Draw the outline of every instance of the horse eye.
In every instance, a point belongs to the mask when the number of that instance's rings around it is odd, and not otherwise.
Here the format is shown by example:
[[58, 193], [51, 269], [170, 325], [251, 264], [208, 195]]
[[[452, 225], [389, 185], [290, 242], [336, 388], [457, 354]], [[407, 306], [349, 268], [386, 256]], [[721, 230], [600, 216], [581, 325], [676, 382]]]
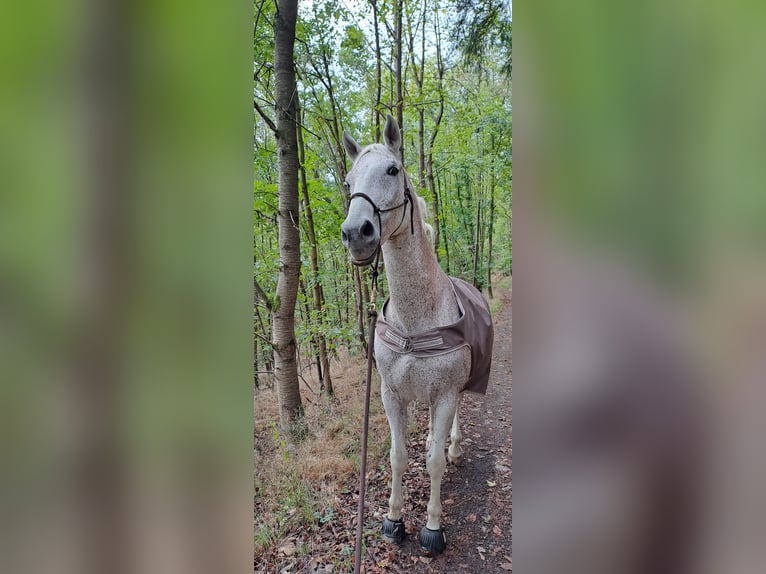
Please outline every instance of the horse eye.
[[393, 165], [388, 168], [387, 173], [388, 175], [395, 176], [399, 173], [399, 169], [395, 166]]

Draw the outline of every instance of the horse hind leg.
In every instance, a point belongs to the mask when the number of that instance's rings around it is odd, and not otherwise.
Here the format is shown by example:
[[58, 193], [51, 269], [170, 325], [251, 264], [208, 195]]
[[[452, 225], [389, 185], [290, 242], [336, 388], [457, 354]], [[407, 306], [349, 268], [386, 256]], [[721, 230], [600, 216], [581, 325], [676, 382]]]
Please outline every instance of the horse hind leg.
[[449, 462], [455, 465], [460, 465], [462, 462], [462, 457], [463, 453], [462, 444], [463, 439], [460, 427], [459, 416], [460, 406], [462, 397], [462, 393], [458, 398], [452, 423], [450, 438], [451, 439], [450, 446], [448, 450], [448, 458]]
[[427, 508], [428, 518], [426, 526], [421, 530], [419, 538], [421, 547], [424, 551], [434, 554], [439, 554], [444, 550], [446, 543], [444, 532], [440, 525], [442, 507], [440, 499], [441, 495], [441, 484], [446, 467], [445, 445], [456, 404], [456, 400], [444, 400], [432, 406], [433, 422], [432, 444], [427, 454], [426, 466], [431, 479], [431, 488], [430, 497]]

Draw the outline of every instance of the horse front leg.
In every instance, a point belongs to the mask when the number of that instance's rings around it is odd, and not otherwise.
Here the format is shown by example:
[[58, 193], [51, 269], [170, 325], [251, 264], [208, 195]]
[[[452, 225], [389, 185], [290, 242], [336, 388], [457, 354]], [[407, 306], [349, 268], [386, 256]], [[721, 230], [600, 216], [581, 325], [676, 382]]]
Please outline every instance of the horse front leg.
[[389, 500], [389, 512], [382, 525], [382, 532], [385, 539], [390, 542], [401, 543], [405, 536], [405, 528], [401, 513], [403, 504], [402, 477], [407, 465], [407, 448], [406, 443], [407, 421], [407, 405], [384, 389], [382, 398], [391, 433], [391, 440], [390, 459], [392, 475], [391, 488], [391, 494]]
[[421, 530], [419, 538], [422, 549], [433, 554], [440, 554], [446, 546], [446, 539], [440, 521], [442, 512], [441, 497], [441, 484], [446, 467], [446, 460], [444, 452], [447, 438], [453, 419], [457, 403], [457, 397], [446, 398], [432, 406], [433, 422], [432, 444], [427, 454], [426, 466], [431, 479], [431, 486], [430, 497], [427, 508], [428, 518], [426, 526]]
[[463, 439], [460, 427], [459, 416], [460, 407], [462, 396], [462, 392], [458, 397], [452, 424], [450, 436], [450, 446], [448, 450], [448, 458], [449, 462], [455, 465], [460, 465], [462, 461], [462, 456], [463, 452], [462, 445], [462, 439]]

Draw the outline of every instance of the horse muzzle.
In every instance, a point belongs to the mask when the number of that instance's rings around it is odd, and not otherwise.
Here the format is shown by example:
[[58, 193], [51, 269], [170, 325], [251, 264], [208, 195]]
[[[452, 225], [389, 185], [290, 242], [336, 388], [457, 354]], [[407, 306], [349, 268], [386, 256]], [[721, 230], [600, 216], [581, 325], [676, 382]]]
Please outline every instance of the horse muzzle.
[[349, 252], [351, 261], [354, 265], [361, 266], [369, 265], [374, 260], [380, 245], [380, 236], [379, 231], [373, 223], [369, 219], [365, 219], [360, 222], [351, 222], [347, 219], [341, 227], [341, 236], [342, 242]]

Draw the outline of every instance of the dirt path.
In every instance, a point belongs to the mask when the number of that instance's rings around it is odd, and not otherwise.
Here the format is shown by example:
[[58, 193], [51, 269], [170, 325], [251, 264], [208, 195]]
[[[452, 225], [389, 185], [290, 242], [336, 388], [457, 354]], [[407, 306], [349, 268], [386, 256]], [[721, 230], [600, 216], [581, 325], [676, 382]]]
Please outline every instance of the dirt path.
[[[493, 362], [487, 396], [465, 395], [462, 407], [462, 425], [466, 448], [462, 467], [449, 466], [442, 485], [443, 518], [448, 544], [446, 551], [435, 559], [423, 556], [418, 544], [417, 535], [425, 520], [429, 483], [424, 466], [425, 445], [419, 434], [412, 434], [408, 451], [410, 463], [404, 478], [406, 491], [405, 518], [407, 538], [402, 546], [394, 549], [386, 559], [388, 571], [424, 573], [489, 572], [509, 572], [512, 568], [511, 550], [512, 542], [512, 488], [511, 484], [512, 432], [511, 417], [512, 323], [511, 292], [504, 289], [495, 295], [504, 299], [502, 310], [495, 316], [495, 334]], [[416, 414], [419, 430], [427, 426], [427, 410], [420, 408]]]

